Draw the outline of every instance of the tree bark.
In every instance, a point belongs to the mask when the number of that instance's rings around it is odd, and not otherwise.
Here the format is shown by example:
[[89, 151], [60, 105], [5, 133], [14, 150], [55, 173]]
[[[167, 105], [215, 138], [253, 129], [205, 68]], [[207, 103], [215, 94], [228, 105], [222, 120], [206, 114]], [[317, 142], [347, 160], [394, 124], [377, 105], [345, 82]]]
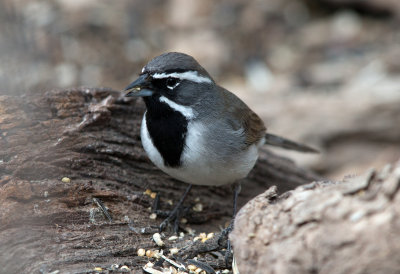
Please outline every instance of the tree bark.
[[[149, 258], [137, 256], [137, 249], [161, 249], [150, 239], [152, 235], [163, 218], [149, 219], [149, 210], [154, 200], [143, 192], [148, 189], [159, 194], [162, 208], [171, 208], [170, 200], [176, 201], [187, 186], [170, 178], [152, 165], [147, 158], [140, 144], [140, 124], [145, 108], [141, 100], [127, 99], [119, 92], [106, 89], [79, 88], [67, 90], [31, 93], [20, 97], [0, 96], [0, 265], [2, 273], [46, 273], [57, 270], [64, 272], [90, 272], [96, 267], [111, 270], [125, 265], [133, 270], [140, 270]], [[239, 204], [243, 205], [246, 201], [275, 184], [282, 193], [318, 178], [313, 173], [296, 167], [290, 160], [279, 157], [264, 149], [255, 168], [243, 182]], [[197, 202], [203, 205], [203, 211], [189, 214], [187, 227], [203, 232], [218, 231], [218, 226], [230, 219], [232, 195], [229, 187], [199, 187], [195, 186], [185, 204], [192, 206]], [[176, 245], [189, 246], [194, 236], [188, 235], [176, 242], [166, 242], [165, 251]], [[110, 213], [112, 220], [105, 218], [100, 212], [93, 198], [103, 203]]]

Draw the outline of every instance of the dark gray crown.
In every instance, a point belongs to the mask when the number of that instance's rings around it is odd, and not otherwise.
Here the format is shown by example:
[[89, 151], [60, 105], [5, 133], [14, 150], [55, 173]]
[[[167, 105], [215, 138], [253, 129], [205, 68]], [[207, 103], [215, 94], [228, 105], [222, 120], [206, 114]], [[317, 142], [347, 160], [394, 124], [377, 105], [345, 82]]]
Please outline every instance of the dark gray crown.
[[207, 71], [191, 56], [183, 53], [175, 52], [169, 52], [158, 56], [154, 58], [150, 61], [148, 63], [143, 69], [142, 73], [165, 73], [178, 72], [193, 71], [197, 71], [201, 75], [211, 78]]

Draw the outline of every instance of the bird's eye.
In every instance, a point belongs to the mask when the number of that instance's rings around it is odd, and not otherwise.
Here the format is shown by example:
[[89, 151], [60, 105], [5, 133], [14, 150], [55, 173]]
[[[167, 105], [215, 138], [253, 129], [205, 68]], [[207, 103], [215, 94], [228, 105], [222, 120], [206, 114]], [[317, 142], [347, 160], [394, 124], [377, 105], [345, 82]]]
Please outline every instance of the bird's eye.
[[167, 77], [166, 84], [167, 88], [169, 88], [171, 90], [175, 88], [179, 83], [178, 79], [177, 78], [169, 77], [168, 79]]

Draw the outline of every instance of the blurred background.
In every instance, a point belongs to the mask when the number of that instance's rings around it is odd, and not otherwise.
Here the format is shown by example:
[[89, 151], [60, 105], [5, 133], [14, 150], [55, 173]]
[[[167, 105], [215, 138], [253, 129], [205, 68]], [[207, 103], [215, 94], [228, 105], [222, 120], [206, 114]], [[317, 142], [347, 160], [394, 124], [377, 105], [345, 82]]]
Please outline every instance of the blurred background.
[[105, 87], [121, 90], [137, 76], [143, 66], [154, 56], [167, 51], [182, 51], [195, 57], [221, 85], [238, 95], [263, 118], [270, 132], [304, 142], [322, 150], [317, 157], [280, 151], [277, 153], [288, 155], [298, 163], [333, 179], [341, 179], [346, 175], [356, 175], [364, 172], [371, 167], [382, 168], [388, 163], [398, 160], [400, 156], [400, 1], [396, 0], [205, 0], [170, 0], [166, 1], [124, 0], [113, 1], [91, 0], [0, 0], [0, 95], [21, 95], [29, 91], [35, 92], [80, 86]]

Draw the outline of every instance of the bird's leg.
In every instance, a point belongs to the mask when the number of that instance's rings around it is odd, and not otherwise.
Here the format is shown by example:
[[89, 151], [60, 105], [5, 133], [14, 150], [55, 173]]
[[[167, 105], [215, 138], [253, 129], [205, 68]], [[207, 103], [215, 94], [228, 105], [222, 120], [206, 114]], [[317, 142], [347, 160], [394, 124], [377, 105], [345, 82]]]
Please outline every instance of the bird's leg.
[[[231, 221], [228, 227], [224, 229], [221, 233], [221, 235], [218, 241], [220, 243], [221, 240], [228, 236], [229, 236], [229, 234], [233, 229], [234, 221], [237, 211], [237, 202], [238, 196], [241, 190], [241, 184], [237, 181], [233, 186], [234, 195], [233, 198], [233, 212]], [[228, 237], [227, 244], [227, 249], [225, 255], [225, 262], [227, 266], [228, 264], [229, 258], [231, 254], [231, 244], [229, 239]]]
[[[180, 217], [181, 214], [180, 213], [182, 205], [186, 197], [190, 191], [193, 185], [189, 184], [184, 193], [172, 211], [170, 212], [168, 217], [160, 224], [159, 228], [160, 232], [164, 230], [168, 223], [170, 223], [174, 218], [175, 220]], [[174, 229], [175, 231], [173, 232], [177, 233], [178, 232], [177, 230], [179, 226], [179, 219], [176, 223], [175, 221]]]
[[224, 237], [232, 231], [233, 227], [234, 220], [237, 212], [237, 202], [238, 196], [241, 190], [241, 184], [239, 183], [234, 183], [232, 187], [234, 192], [233, 201], [233, 212], [231, 221], [228, 227], [223, 230], [221, 234], [221, 237]]
[[159, 193], [157, 193], [152, 206], [152, 213], [156, 213], [159, 209], [160, 200], [160, 196]]

